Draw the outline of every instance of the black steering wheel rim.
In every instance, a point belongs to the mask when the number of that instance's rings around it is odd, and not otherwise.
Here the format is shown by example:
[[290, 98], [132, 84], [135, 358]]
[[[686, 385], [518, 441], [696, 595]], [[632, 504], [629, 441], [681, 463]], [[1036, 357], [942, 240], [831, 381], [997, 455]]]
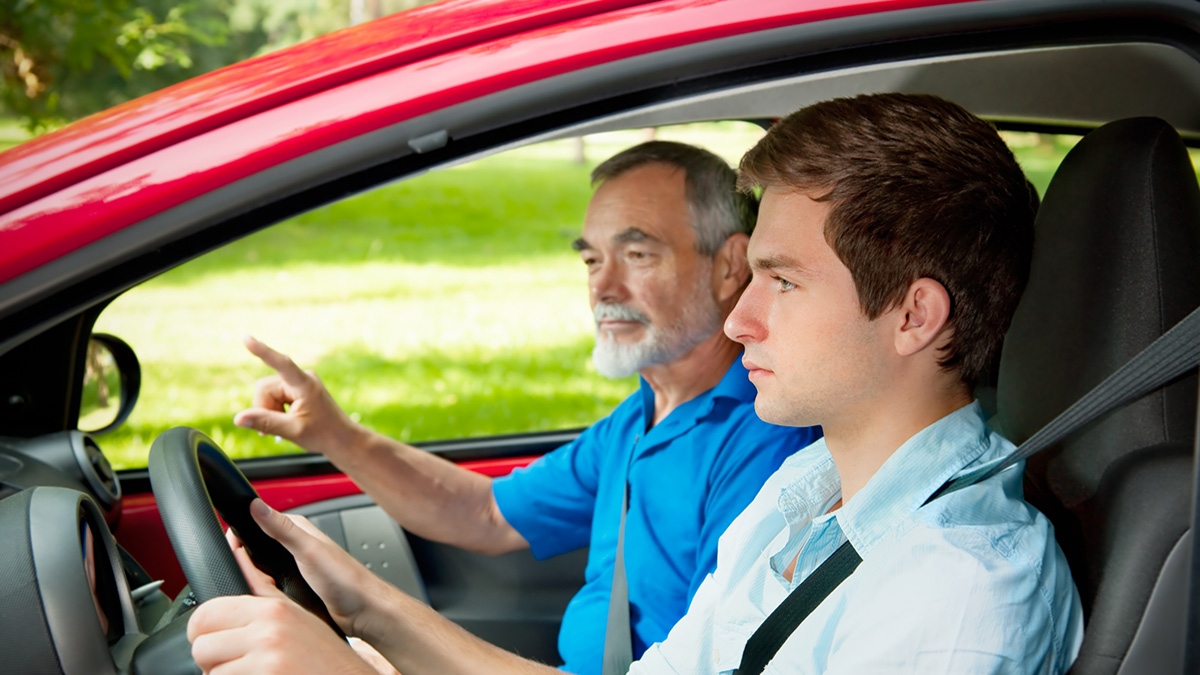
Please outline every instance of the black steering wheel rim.
[[199, 604], [219, 596], [251, 594], [251, 590], [225, 538], [218, 515], [225, 521], [242, 542], [255, 565], [274, 579], [277, 587], [303, 607], [327, 622], [341, 636], [345, 637], [319, 597], [302, 577], [292, 555], [278, 542], [262, 531], [249, 513], [249, 504], [259, 496], [248, 480], [215, 442], [198, 430], [187, 427], [176, 427], [161, 434], [153, 443], [148, 462], [151, 486], [168, 535], [184, 573]]

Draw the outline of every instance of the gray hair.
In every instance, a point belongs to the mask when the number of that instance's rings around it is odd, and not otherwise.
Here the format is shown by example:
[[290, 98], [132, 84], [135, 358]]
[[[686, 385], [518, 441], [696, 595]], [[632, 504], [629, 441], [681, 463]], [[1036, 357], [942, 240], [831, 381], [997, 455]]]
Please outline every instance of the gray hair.
[[624, 150], [600, 164], [591, 174], [593, 186], [638, 167], [653, 163], [667, 163], [685, 171], [685, 198], [689, 208], [690, 220], [696, 235], [698, 250], [705, 255], [714, 256], [732, 234], [752, 232], [757, 214], [757, 199], [752, 195], [737, 190], [737, 173], [721, 158], [709, 151], [692, 145], [668, 141], [649, 141]]

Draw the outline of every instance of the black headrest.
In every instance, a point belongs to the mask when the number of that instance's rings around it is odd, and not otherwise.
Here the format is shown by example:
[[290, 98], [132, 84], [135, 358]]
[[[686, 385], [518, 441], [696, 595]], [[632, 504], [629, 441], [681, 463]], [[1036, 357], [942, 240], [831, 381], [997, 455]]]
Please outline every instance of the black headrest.
[[[998, 426], [1013, 442], [1022, 442], [1200, 304], [1200, 189], [1186, 150], [1174, 129], [1157, 118], [1134, 118], [1108, 124], [1087, 135], [1067, 155], [1048, 188], [1037, 218], [1031, 277], [1003, 347], [997, 388]], [[1124, 452], [1156, 444], [1192, 439], [1196, 422], [1197, 384], [1194, 375], [1111, 415], [1029, 461], [1029, 470], [1068, 509], [1093, 494], [1106, 467]]]

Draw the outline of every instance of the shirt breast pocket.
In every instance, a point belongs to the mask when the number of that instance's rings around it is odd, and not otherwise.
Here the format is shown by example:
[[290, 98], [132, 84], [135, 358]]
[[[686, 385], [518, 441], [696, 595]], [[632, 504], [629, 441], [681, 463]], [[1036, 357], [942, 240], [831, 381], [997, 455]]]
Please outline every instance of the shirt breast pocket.
[[711, 658], [715, 666], [714, 670], [718, 673], [730, 673], [739, 667], [745, 644], [753, 633], [756, 626], [721, 624], [714, 629], [713, 651]]

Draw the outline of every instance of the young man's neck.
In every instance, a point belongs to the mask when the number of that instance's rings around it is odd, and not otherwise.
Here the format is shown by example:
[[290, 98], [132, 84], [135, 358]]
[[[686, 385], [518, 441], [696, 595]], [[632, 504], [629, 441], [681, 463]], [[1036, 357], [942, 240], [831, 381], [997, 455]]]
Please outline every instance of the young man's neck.
[[971, 403], [971, 393], [960, 381], [940, 382], [933, 386], [917, 388], [876, 397], [870, 407], [860, 409], [857, 414], [849, 414], [822, 425], [827, 445], [839, 473], [842, 489], [841, 503], [847, 503], [901, 446], [919, 432], [949, 414]]
[[640, 374], [649, 384], [655, 395], [655, 411], [652, 425], [656, 425], [667, 417], [674, 409], [717, 385], [735, 360], [740, 357], [743, 346], [726, 338], [723, 331], [719, 330], [710, 337], [680, 357], [668, 363], [650, 366], [641, 370]]

